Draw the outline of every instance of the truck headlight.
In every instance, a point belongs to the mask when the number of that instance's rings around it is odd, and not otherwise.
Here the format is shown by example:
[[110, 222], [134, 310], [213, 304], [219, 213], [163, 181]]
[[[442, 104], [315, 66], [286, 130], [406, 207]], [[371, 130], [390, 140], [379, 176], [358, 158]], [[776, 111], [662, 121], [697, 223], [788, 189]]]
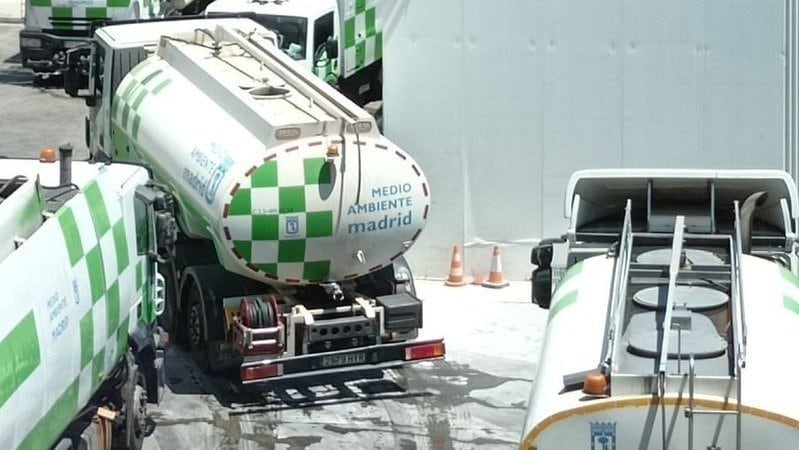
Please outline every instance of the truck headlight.
[[37, 38], [27, 37], [23, 37], [20, 39], [20, 43], [21, 47], [36, 48], [40, 48], [41, 46], [41, 39]]

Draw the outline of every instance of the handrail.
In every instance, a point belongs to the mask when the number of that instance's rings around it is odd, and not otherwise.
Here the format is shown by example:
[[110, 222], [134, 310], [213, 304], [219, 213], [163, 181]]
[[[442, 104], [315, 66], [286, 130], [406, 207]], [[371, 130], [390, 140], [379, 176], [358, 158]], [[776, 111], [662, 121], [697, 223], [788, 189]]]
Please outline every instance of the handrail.
[[658, 372], [661, 376], [665, 376], [667, 368], [670, 336], [671, 325], [673, 314], [673, 308], [675, 295], [677, 275], [681, 266], [683, 238], [684, 234], [684, 216], [680, 215], [676, 217], [674, 228], [674, 233], [672, 241], [672, 248], [671, 259], [669, 269], [669, 280], [664, 318], [661, 324], [661, 328], [662, 336], [658, 353], [659, 357], [659, 367]]
[[626, 293], [627, 281], [630, 263], [632, 242], [632, 223], [631, 219], [632, 201], [628, 199], [625, 208], [625, 216], [621, 234], [621, 240], [617, 252], [611, 289], [610, 310], [610, 316], [607, 321], [609, 325], [606, 338], [607, 347], [604, 354], [601, 362], [601, 366], [606, 374], [610, 373], [615, 344], [620, 338], [621, 328], [618, 318], [621, 313], [621, 308], [624, 302], [622, 300]]
[[[735, 216], [735, 227], [733, 237], [733, 247], [731, 253], [731, 284], [731, 304], [733, 309], [734, 329], [733, 343], [736, 353], [736, 363], [740, 358], [740, 367], [743, 368], [746, 364], [746, 354], [747, 332], [744, 307], [742, 299], [742, 292], [740, 266], [740, 262], [742, 251], [740, 228], [741, 228], [739, 202], [735, 200], [734, 204]], [[736, 364], [736, 372], [738, 365]]]

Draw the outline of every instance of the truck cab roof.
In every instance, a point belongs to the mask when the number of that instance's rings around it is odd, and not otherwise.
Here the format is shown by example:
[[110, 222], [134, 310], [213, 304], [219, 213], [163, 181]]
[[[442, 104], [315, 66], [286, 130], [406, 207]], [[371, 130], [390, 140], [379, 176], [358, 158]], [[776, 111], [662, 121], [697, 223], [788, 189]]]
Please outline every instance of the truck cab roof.
[[326, 1], [310, 0], [289, 0], [279, 1], [257, 0], [215, 0], [206, 8], [206, 12], [212, 13], [237, 11], [246, 12], [253, 12], [266, 15], [289, 16], [315, 18], [334, 9], [336, 2], [330, 0]]
[[[213, 30], [218, 24], [238, 29], [249, 30], [260, 33], [265, 36], [274, 37], [273, 33], [252, 20], [248, 18], [198, 18], [178, 20], [160, 20], [143, 22], [127, 23], [106, 26], [96, 30], [96, 36], [104, 41], [112, 48], [119, 49], [123, 48], [142, 47], [156, 44], [163, 35], [188, 33], [200, 29]], [[146, 22], [146, 26], [141, 25]]]

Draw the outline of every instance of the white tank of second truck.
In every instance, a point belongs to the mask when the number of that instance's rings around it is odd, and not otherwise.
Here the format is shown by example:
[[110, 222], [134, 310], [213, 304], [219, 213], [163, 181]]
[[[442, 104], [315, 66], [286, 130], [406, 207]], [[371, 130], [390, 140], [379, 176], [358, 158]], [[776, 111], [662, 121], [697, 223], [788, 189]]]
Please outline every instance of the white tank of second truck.
[[228, 112], [232, 101], [236, 108], [270, 110], [260, 100], [249, 98], [244, 86], [234, 86], [219, 90], [202, 81], [208, 77], [222, 77], [211, 70], [198, 74], [154, 54], [132, 70], [119, 86], [114, 101], [112, 133], [115, 158], [141, 160], [152, 167], [156, 179], [171, 186], [178, 200], [180, 225], [190, 237], [213, 239], [221, 263], [229, 270], [263, 281], [301, 284], [350, 279], [384, 267], [403, 254], [420, 233], [428, 217], [430, 202], [429, 185], [418, 163], [399, 147], [377, 133], [355, 134], [319, 133], [267, 147], [259, 137], [257, 123], [248, 127]]

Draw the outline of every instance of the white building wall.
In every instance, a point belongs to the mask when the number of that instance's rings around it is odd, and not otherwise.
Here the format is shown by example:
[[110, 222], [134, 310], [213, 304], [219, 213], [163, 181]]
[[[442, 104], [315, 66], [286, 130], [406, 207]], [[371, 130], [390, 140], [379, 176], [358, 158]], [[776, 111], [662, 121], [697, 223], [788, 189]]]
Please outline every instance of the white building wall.
[[417, 276], [446, 277], [453, 245], [466, 245], [466, 274], [488, 275], [492, 244], [501, 244], [505, 276], [520, 280], [530, 274], [529, 251], [539, 239], [564, 233], [563, 198], [567, 177], [577, 169], [607, 167], [743, 168], [789, 168], [784, 146], [790, 125], [786, 124], [786, 71], [787, 11], [792, 0], [677, 0], [666, 2], [610, 0], [500, 0], [485, 2], [454, 0], [397, 0], [386, 22], [384, 70], [385, 134], [417, 158], [430, 179], [433, 198], [430, 223], [408, 255]]

